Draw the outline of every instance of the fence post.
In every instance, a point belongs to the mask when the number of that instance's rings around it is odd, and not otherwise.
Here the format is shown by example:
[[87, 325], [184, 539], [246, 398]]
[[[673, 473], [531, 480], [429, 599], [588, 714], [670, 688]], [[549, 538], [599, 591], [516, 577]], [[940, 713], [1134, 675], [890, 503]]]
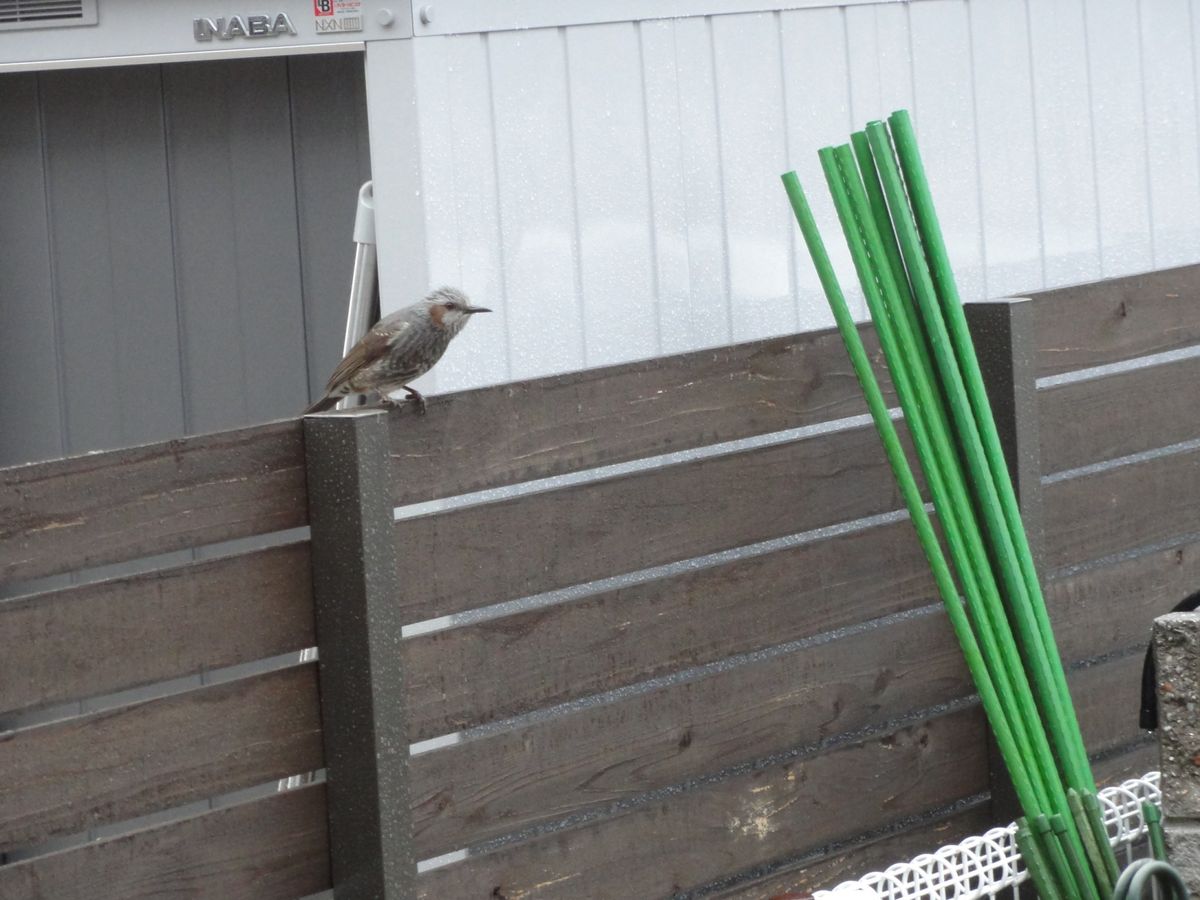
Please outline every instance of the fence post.
[[399, 644], [401, 629], [386, 410], [359, 409], [304, 418], [313, 576], [334, 897], [397, 900], [416, 896], [408, 779], [408, 745]]
[[[1025, 297], [966, 303], [965, 310], [993, 414], [1035, 561], [1040, 566], [1043, 547], [1040, 440], [1036, 390], [1036, 382], [1033, 302]], [[991, 792], [991, 808], [994, 821], [1006, 823], [1021, 815], [1015, 792], [995, 741], [989, 735], [989, 777]]]

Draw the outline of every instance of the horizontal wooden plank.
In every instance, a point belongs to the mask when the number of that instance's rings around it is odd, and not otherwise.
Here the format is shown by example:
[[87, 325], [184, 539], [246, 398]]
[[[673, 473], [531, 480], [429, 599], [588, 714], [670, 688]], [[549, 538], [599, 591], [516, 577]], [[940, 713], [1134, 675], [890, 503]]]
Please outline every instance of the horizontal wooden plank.
[[931, 612], [692, 680], [617, 700], [414, 756], [411, 761], [414, 826], [419, 857], [425, 857], [704, 775], [789, 748], [814, 744], [831, 737], [899, 718], [904, 714], [971, 693], [969, 679], [942, 610]]
[[[709, 895], [720, 900], [771, 900], [789, 892], [806, 895], [818, 890], [831, 889], [843, 882], [858, 879], [872, 872], [882, 871], [894, 863], [905, 862], [922, 853], [931, 853], [944, 846], [957, 843], [969, 836], [982, 834], [995, 825], [988, 802], [984, 800], [961, 812], [952, 813], [929, 824], [922, 824], [848, 845], [814, 862], [806, 861], [753, 883], [740, 885]], [[1100, 788], [1158, 769], [1157, 744], [1149, 739], [1127, 750], [1092, 764]]]
[[1200, 449], [1153, 458], [1104, 470], [1093, 474], [1052, 482], [1043, 486], [1046, 557], [1050, 569], [1085, 561], [1164, 541], [1179, 535], [1200, 532]]
[[51, 592], [0, 603], [0, 710], [4, 712], [103, 694], [240, 663], [262, 659], [315, 645], [308, 542], [297, 543]]
[[1141, 695], [1141, 678], [1145, 647], [1112, 660], [1068, 672], [1068, 683], [1081, 729], [1089, 754], [1097, 754], [1132, 743], [1144, 735], [1138, 724]]
[[1086, 569], [1048, 581], [1045, 587], [1046, 600], [1061, 655], [1066, 660], [1084, 660], [1149, 644], [1153, 619], [1167, 612], [1200, 588], [1200, 541], [1121, 559], [1117, 562]]
[[1159, 750], [1157, 741], [1152, 734], [1147, 733], [1144, 739], [1132, 745], [1126, 750], [1107, 755], [1091, 764], [1098, 787], [1102, 788], [1119, 784], [1127, 779], [1138, 778], [1150, 772], [1159, 770]]
[[410, 737], [418, 740], [594, 694], [699, 665], [935, 602], [937, 595], [911, 524], [905, 520], [712, 567], [602, 592], [577, 600], [411, 638], [404, 642]]
[[881, 871], [893, 864], [908, 861], [919, 854], [931, 853], [944, 846], [956, 843], [969, 836], [983, 833], [992, 826], [988, 800], [982, 800], [929, 821], [923, 820], [914, 825], [906, 821], [900, 829], [871, 835], [843, 846], [817, 860], [807, 861], [749, 884], [741, 884], [706, 896], [719, 900], [771, 900], [789, 892], [806, 896], [818, 890], [831, 889], [844, 882], [858, 879], [872, 872]]
[[310, 664], [57, 722], [0, 734], [0, 770], [6, 774], [0, 785], [0, 850], [83, 831], [92, 826], [122, 820], [321, 768], [323, 760], [315, 665]]
[[1038, 390], [1042, 467], [1044, 473], [1062, 471], [1200, 437], [1200, 391], [1195, 389], [1200, 380], [1200, 356], [1046, 388]]
[[[556, 878], [567, 877], [577, 888], [586, 892], [592, 883], [578, 880], [586, 873], [574, 874], [566, 854], [577, 850], [568, 831], [555, 846], [545, 846], [545, 856], [554, 856], [554, 864], [541, 859], [540, 855], [513, 850], [497, 853], [497, 863], [477, 875], [478, 882], [461, 874], [442, 883], [454, 886], [454, 896], [485, 896], [493, 883], [514, 896], [541, 897], [570, 896], [559, 892]], [[975, 814], [963, 820], [964, 827], [931, 835], [911, 852], [882, 853], [876, 860], [855, 853], [853, 848], [790, 875], [780, 876], [765, 883], [733, 889], [718, 896], [769, 898], [765, 888], [809, 891], [830, 885], [937, 847], [991, 827], [986, 809], [978, 809]], [[1071, 678], [1085, 733], [1093, 750], [1129, 734], [1119, 712], [1129, 705], [1121, 703], [1137, 680], [1129, 678], [1130, 656], [1113, 664], [1104, 664], [1073, 672]], [[1097, 777], [1104, 785], [1155, 767], [1151, 745], [1139, 745], [1135, 750], [1106, 759], [1095, 766]], [[673, 818], [669, 825], [656, 828], [645, 854], [666, 854], [665, 845], [674, 845], [676, 822]], [[832, 819], [856, 825], [870, 820], [843, 808], [836, 800], [825, 813]], [[738, 852], [717, 849], [710, 850], [731, 868], [716, 874], [725, 875], [735, 867], [755, 861]], [[697, 841], [710, 848], [720, 830], [711, 824], [720, 817], [705, 818], [705, 834]], [[622, 890], [632, 896], [648, 890], [642, 883], [630, 880], [613, 885], [612, 890]], [[527, 865], [538, 867], [525, 881], [517, 873]], [[639, 851], [624, 847], [618, 852], [634, 856], [634, 865], [641, 861]], [[958, 750], [974, 754], [974, 735]], [[847, 794], [855, 789], [831, 775], [828, 780], [842, 785]], [[1136, 699], [1128, 717], [1136, 724]], [[506, 865], [498, 861], [503, 857], [519, 859]], [[768, 803], [765, 808], [772, 814], [779, 807]], [[423, 896], [439, 896], [431, 888]], [[793, 844], [786, 849], [795, 855], [797, 847]], [[604, 828], [603, 823], [591, 826], [593, 831]], [[619, 827], [620, 818], [609, 827]], [[629, 856], [615, 857], [625, 861]]]
[[[858, 879], [872, 872], [882, 871], [894, 863], [906, 862], [922, 853], [931, 853], [944, 846], [957, 843], [970, 836], [982, 834], [999, 823], [993, 821], [989, 803], [984, 800], [962, 811], [941, 818], [931, 824], [922, 824], [848, 845], [814, 862], [805, 862], [753, 883], [736, 886], [709, 896], [723, 900], [773, 900], [788, 892], [806, 895], [818, 890], [831, 889], [843, 882]], [[1101, 789], [1159, 768], [1157, 744], [1148, 736], [1145, 740], [1126, 750], [1093, 763], [1093, 772]]]
[[[429, 398], [428, 415], [419, 418], [403, 406], [391, 416], [397, 502], [404, 504], [803, 426], [866, 412], [861, 393], [837, 330], [822, 330]], [[891, 387], [870, 325], [860, 328], [889, 398]]]
[[404, 520], [396, 524], [403, 592], [401, 602], [408, 620], [431, 618], [498, 602], [898, 509], [902, 502], [873, 426], [861, 426], [798, 440]]
[[265, 425], [0, 470], [0, 582], [31, 578], [127, 560], [215, 542], [298, 527], [307, 523], [306, 485], [301, 427], [297, 419]]
[[[711, 771], [781, 740], [812, 740], [868, 724], [873, 715], [894, 717], [923, 704], [941, 702], [971, 693], [947, 625], [940, 612], [806, 648], [798, 652], [716, 675], [420, 755], [413, 759], [418, 846], [426, 856]], [[1050, 583], [1048, 597], [1060, 645], [1071, 660], [1138, 648], [1153, 616], [1177, 601], [1200, 552], [1192, 547], [1152, 554], [1087, 571]], [[1127, 712], [1136, 722], [1137, 696], [1124, 712], [1104, 699], [1137, 692], [1137, 679], [1120, 683], [1121, 673], [1106, 663], [1070, 674], [1092, 749], [1102, 750], [1131, 738], [1129, 729], [1109, 727]], [[440, 658], [442, 670], [456, 670], [459, 660], [474, 657], [481, 670], [477, 684], [487, 697], [494, 696], [483, 671], [492, 666], [503, 672], [505, 620], [495, 620], [495, 638], [483, 646], [468, 640]], [[609, 642], [578, 653], [604, 661], [621, 652], [621, 630], [616, 627]], [[875, 696], [875, 676], [903, 682], [905, 691]], [[840, 590], [846, 587], [839, 567], [810, 566]], [[628, 609], [626, 622], [652, 621], [653, 601], [646, 601], [647, 610]], [[887, 561], [859, 552], [865, 570], [887, 571]], [[519, 626], [506, 632], [517, 645], [526, 637]], [[1127, 601], [1125, 591], [1140, 583], [1142, 591]], [[794, 686], [797, 677], [807, 685], [799, 695]], [[526, 664], [531, 679], [538, 670], [533, 661]], [[687, 755], [677, 752], [686, 733]], [[435, 665], [432, 654], [426, 661], [426, 672]], [[626, 643], [636, 631], [625, 630]], [[713, 616], [729, 624], [734, 618]]]
[[[982, 834], [999, 823], [993, 821], [988, 801], [983, 800], [965, 810], [942, 817], [930, 824], [922, 824], [850, 844], [814, 862], [806, 861], [753, 883], [736, 886], [710, 895], [721, 900], [772, 900], [788, 892], [806, 895], [818, 890], [831, 889], [845, 881], [858, 879], [871, 872], [882, 871], [894, 863], [905, 862], [922, 853], [931, 853], [944, 846], [957, 843], [970, 836]], [[1159, 768], [1157, 745], [1150, 737], [1127, 750], [1093, 763], [1093, 771], [1098, 784], [1102, 788]]]
[[1038, 375], [1047, 375], [1096, 366], [1200, 343], [1200, 266], [1192, 265], [1033, 293], [1037, 339], [1036, 362]]
[[521, 898], [525, 900], [589, 897], [659, 897], [672, 895], [788, 854], [799, 854], [908, 816], [923, 813], [986, 790], [986, 757], [983, 720], [977, 709], [969, 709], [830, 753], [767, 766], [642, 804], [612, 818], [557, 832], [424, 873], [418, 880], [420, 898]]
[[[935, 601], [926, 563], [908, 521], [900, 521], [694, 572], [594, 594], [583, 599], [415, 637], [404, 642], [411, 736], [418, 740], [616, 688], [737, 653], [748, 652]], [[1200, 586], [1200, 544], [1188, 544], [1047, 580], [1046, 596], [1063, 658], [1076, 661], [1122, 650], [1148, 638], [1150, 623]]]
[[292, 900], [330, 888], [325, 785], [315, 784], [265, 798], [224, 808], [0, 868], [0, 895], [9, 900], [148, 900], [166, 897], [218, 897], [224, 900]]

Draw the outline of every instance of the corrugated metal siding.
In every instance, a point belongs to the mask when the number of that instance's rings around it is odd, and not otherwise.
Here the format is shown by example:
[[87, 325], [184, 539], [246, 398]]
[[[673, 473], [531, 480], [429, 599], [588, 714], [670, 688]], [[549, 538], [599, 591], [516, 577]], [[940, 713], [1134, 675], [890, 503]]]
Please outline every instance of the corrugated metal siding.
[[[825, 302], [795, 233], [777, 178], [786, 167], [798, 168], [831, 239], [836, 229], [815, 158], [815, 149], [900, 106], [914, 113], [963, 294], [972, 299], [1200, 260], [1200, 160], [1197, 155], [1196, 71], [1197, 17], [1186, 0], [925, 0], [913, 2], [414, 38], [425, 233], [431, 282], [458, 283], [500, 313], [467, 329], [429, 382], [439, 391], [828, 325]], [[833, 241], [844, 280], [853, 280], [845, 252]], [[398, 306], [410, 298], [385, 297], [385, 305]], [[383, 258], [383, 288], [392, 279]]]
[[350, 240], [357, 187], [369, 177], [362, 57], [352, 54], [68, 71], [0, 76], [0, 380], [0, 466], [294, 415], [329, 374], [339, 355], [353, 250]]

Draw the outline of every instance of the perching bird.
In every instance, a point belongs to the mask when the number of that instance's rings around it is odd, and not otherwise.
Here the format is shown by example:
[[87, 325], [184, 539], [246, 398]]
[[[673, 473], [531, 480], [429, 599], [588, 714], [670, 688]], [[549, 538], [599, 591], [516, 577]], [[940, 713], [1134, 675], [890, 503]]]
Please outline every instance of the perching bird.
[[331, 375], [323, 397], [306, 410], [306, 414], [330, 409], [344, 396], [376, 392], [388, 406], [395, 403], [388, 395], [402, 387], [417, 404], [419, 412], [424, 412], [425, 402], [421, 394], [407, 384], [431, 369], [442, 356], [451, 340], [459, 333], [473, 314], [492, 310], [471, 305], [465, 294], [454, 288], [442, 286], [420, 301], [384, 317], [350, 350]]

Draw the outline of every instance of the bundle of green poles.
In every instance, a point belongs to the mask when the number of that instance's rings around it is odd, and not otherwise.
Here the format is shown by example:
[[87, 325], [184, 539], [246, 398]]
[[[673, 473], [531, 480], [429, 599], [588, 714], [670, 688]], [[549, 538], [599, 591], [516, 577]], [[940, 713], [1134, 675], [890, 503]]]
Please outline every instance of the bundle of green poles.
[[851, 136], [851, 144], [823, 148], [819, 157], [944, 540], [939, 538], [796, 173], [784, 174], [784, 185], [865, 397], [1024, 814], [1018, 821], [1017, 844], [1039, 894], [1047, 900], [1100, 900], [1111, 896], [1120, 872], [1097, 803], [1096, 790], [1012, 484], [909, 117], [903, 109]]

